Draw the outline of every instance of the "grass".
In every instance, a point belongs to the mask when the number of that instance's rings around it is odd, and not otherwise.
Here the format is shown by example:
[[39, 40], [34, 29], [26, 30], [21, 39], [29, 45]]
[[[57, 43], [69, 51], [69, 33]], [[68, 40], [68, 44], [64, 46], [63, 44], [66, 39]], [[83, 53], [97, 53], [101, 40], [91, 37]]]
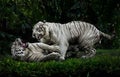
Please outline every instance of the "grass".
[[120, 56], [120, 49], [111, 49], [107, 50], [103, 49], [98, 49], [97, 52], [96, 56], [104, 56], [108, 55], [113, 56]]
[[75, 58], [71, 58], [67, 59], [66, 60], [61, 62], [59, 61], [55, 61], [39, 62], [26, 62], [16, 61], [14, 60], [10, 57], [5, 57], [0, 60], [0, 77], [5, 76], [10, 76], [8, 77], [16, 76], [23, 77], [21, 76], [32, 77], [49, 77], [53, 76], [62, 77], [74, 77], [72, 76], [79, 77], [120, 77], [120, 50], [118, 49], [107, 50], [103, 50], [99, 49], [101, 50], [97, 50], [97, 52], [96, 56], [88, 59]]

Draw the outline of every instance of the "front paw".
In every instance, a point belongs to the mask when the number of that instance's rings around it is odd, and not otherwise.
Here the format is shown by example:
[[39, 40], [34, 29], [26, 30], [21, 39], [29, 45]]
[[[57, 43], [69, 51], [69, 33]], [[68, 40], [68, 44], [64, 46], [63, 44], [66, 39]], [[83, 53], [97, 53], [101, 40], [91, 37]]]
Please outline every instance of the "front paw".
[[51, 55], [57, 60], [59, 60], [60, 56], [60, 54], [56, 52], [52, 52]]
[[52, 50], [57, 52], [61, 51], [60, 50], [59, 46], [51, 46]]
[[64, 61], [66, 59], [64, 57], [60, 57], [59, 59], [60, 61]]
[[50, 53], [56, 55], [60, 56], [60, 54], [56, 52], [55, 52]]
[[59, 46], [55, 46], [55, 50], [57, 51], [61, 51], [60, 50]]

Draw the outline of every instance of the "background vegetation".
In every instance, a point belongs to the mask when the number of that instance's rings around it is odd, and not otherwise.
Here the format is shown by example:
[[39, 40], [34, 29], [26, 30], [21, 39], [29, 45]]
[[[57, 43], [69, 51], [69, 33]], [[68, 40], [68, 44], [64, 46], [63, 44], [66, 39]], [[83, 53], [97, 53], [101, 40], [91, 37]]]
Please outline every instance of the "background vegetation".
[[116, 35], [116, 36], [113, 40], [109, 41], [105, 39], [102, 41], [102, 45], [99, 46], [99, 48], [119, 48], [120, 46], [120, 21], [120, 0], [0, 0], [0, 41], [0, 53], [4, 53], [9, 50], [10, 50], [10, 44], [16, 37], [20, 37], [27, 41], [34, 42], [31, 36], [32, 29], [33, 25], [39, 21], [41, 21], [45, 20], [49, 22], [55, 22], [64, 23], [75, 20], [85, 21], [90, 23], [94, 24], [97, 28], [106, 33], [111, 34], [114, 32]]
[[[8, 75], [10, 77], [14, 75], [19, 76], [30, 76], [31, 72], [33, 74], [32, 77], [35, 76], [46, 76], [46, 77], [59, 75], [61, 77], [65, 76], [69, 77], [73, 76], [80, 77], [80, 76], [85, 77], [101, 77], [101, 73], [103, 77], [109, 76], [107, 77], [113, 76], [113, 77], [117, 76], [119, 77], [120, 75], [120, 65], [119, 61], [120, 59], [119, 55], [120, 49], [119, 51], [120, 45], [120, 0], [0, 0], [0, 52], [0, 76], [4, 76]], [[31, 37], [32, 29], [33, 25], [39, 21], [43, 21], [44, 20], [45, 20], [49, 22], [68, 23], [67, 22], [76, 20], [85, 21], [93, 24], [100, 30], [106, 33], [110, 34], [114, 33], [115, 35], [114, 39], [112, 40], [103, 39], [101, 45], [97, 47], [99, 48], [110, 49], [119, 49], [117, 50], [111, 50], [111, 54], [109, 49], [107, 52], [103, 50], [97, 52], [98, 54], [102, 54], [94, 58], [85, 60], [81, 59], [69, 59], [63, 62], [57, 62], [53, 61], [42, 63], [34, 63], [20, 62], [12, 60], [11, 57], [7, 57], [10, 53], [10, 47], [15, 38], [20, 37], [26, 41], [33, 42], [37, 41]], [[2, 57], [5, 56], [4, 58]]]

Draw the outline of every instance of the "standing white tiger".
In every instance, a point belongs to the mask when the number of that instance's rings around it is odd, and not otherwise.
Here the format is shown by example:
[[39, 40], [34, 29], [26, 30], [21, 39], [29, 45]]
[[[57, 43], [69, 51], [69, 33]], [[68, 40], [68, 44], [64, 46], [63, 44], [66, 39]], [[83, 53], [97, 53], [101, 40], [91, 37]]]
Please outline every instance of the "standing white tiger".
[[92, 24], [80, 21], [74, 21], [64, 24], [57, 23], [43, 22], [39, 21], [38, 23], [34, 25], [33, 30], [32, 36], [37, 39], [44, 43], [49, 44], [47, 43], [51, 42], [59, 47], [60, 53], [61, 54], [60, 59], [63, 60], [65, 59], [65, 55], [68, 48], [70, 42], [74, 41], [78, 42], [79, 46], [85, 49], [86, 53], [86, 55], [81, 56], [84, 58], [86, 58], [91, 57], [95, 55], [96, 53], [96, 51], [93, 46], [94, 46], [94, 44], [100, 41], [100, 36], [103, 36], [109, 39], [113, 38], [111, 36], [100, 31], [93, 25]]

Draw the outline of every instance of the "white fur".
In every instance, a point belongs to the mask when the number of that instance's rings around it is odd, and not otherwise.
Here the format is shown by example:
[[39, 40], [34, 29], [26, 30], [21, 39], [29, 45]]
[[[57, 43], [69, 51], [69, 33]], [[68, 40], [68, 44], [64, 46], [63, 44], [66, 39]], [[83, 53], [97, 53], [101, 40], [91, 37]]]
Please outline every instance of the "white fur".
[[[41, 44], [42, 43], [28, 43], [28, 47], [25, 48], [21, 46], [22, 45], [18, 43], [20, 42], [16, 41], [14, 42], [13, 43], [11, 47], [11, 52], [14, 59], [16, 59], [24, 61], [39, 61], [54, 60], [58, 60], [60, 56], [60, 54], [56, 52], [47, 53], [47, 51], [42, 49]], [[55, 50], [55, 47], [54, 49], [51, 45], [49, 49], [53, 51]], [[45, 47], [44, 44], [43, 47]]]
[[[87, 53], [88, 51], [88, 54], [84, 56], [83, 57], [83, 58], [90, 57], [94, 56], [95, 54], [96, 53], [94, 47], [93, 49], [94, 44], [98, 42], [100, 39], [100, 35], [102, 35], [102, 32], [97, 29], [96, 27], [91, 24], [84, 22], [78, 21], [74, 21], [64, 24], [56, 23], [52, 23], [48, 22], [44, 23], [40, 21], [41, 22], [39, 22], [34, 26], [33, 31], [33, 35], [34, 33], [36, 35], [35, 39], [36, 38], [39, 40], [41, 40], [41, 42], [48, 44], [47, 42], [52, 42], [56, 45], [58, 46], [60, 51], [59, 51], [61, 55], [60, 59], [63, 60], [65, 59], [65, 55], [67, 50], [69, 46], [69, 42], [72, 38], [73, 39], [77, 38], [78, 40], [79, 45], [83, 48], [84, 48]], [[41, 38], [37, 38], [40, 35], [36, 33], [38, 32], [39, 33], [36, 28], [38, 28], [40, 25], [44, 27], [46, 29], [45, 33], [46, 32], [45, 36], [44, 36]], [[109, 34], [108, 36], [110, 37]]]

